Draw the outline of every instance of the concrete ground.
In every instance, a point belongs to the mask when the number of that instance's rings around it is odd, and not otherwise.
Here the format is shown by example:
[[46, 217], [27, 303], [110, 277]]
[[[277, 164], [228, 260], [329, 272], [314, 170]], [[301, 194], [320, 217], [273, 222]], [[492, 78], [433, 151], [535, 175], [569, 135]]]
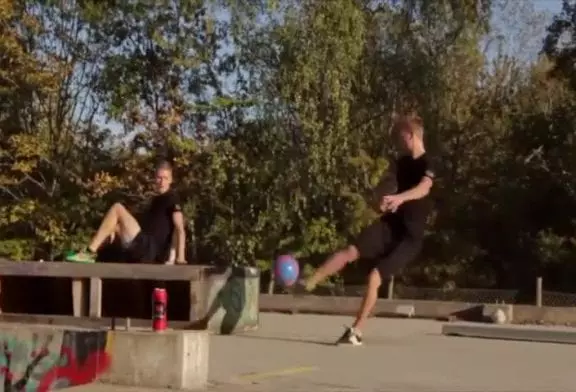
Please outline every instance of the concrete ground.
[[[364, 332], [365, 347], [337, 347], [330, 344], [343, 332], [342, 326], [351, 321], [348, 317], [301, 315], [262, 314], [260, 331], [240, 336], [213, 336], [211, 342], [210, 374], [212, 392], [352, 392], [356, 391], [417, 392], [561, 392], [576, 391], [574, 372], [575, 345], [488, 340], [442, 336], [440, 322], [419, 320], [371, 319]], [[114, 387], [95, 384], [73, 388], [69, 392], [146, 392], [143, 388]]]

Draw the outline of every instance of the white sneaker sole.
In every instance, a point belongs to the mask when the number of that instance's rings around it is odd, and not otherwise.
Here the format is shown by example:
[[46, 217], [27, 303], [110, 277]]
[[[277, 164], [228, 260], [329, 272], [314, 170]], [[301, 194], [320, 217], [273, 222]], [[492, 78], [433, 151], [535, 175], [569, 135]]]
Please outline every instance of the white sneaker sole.
[[351, 340], [347, 341], [337, 341], [336, 344], [338, 346], [362, 346], [363, 344], [362, 342], [355, 340]]

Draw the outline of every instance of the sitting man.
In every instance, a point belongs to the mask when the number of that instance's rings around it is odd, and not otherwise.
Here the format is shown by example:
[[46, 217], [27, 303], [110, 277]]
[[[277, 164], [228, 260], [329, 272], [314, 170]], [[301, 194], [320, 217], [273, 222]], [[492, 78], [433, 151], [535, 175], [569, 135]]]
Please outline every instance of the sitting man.
[[141, 222], [131, 215], [125, 207], [119, 203], [114, 204], [107, 212], [97, 232], [85, 251], [74, 253], [66, 257], [66, 261], [86, 263], [95, 263], [97, 253], [101, 245], [109, 238], [117, 236], [133, 261], [149, 263], [185, 264], [185, 232], [183, 216], [177, 196], [171, 188], [173, 177], [172, 166], [167, 162], [163, 162], [157, 168], [155, 174], [155, 182], [157, 195], [153, 197]]

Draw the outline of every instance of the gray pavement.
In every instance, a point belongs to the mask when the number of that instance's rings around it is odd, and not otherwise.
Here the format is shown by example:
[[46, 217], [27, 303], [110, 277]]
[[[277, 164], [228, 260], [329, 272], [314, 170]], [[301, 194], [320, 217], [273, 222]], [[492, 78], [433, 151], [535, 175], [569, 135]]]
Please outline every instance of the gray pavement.
[[[213, 336], [211, 342], [210, 374], [212, 392], [352, 392], [356, 391], [425, 392], [576, 392], [574, 365], [576, 346], [570, 345], [449, 337], [441, 335], [442, 323], [422, 320], [371, 319], [364, 332], [365, 347], [337, 347], [330, 344], [343, 332], [342, 326], [350, 321], [349, 317], [303, 315], [262, 314], [260, 331], [240, 336]], [[143, 388], [114, 387], [95, 384], [73, 388], [69, 392], [146, 392]]]

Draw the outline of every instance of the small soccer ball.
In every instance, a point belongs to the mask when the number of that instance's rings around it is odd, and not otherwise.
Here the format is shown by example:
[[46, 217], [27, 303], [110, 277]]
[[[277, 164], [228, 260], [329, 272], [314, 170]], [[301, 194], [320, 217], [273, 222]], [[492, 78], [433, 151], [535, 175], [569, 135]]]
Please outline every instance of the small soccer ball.
[[491, 318], [493, 323], [498, 324], [502, 324], [506, 323], [507, 319], [505, 312], [501, 309], [497, 309], [494, 313], [493, 311]]
[[285, 287], [289, 287], [295, 284], [298, 279], [299, 275], [299, 265], [296, 259], [291, 255], [281, 255], [275, 260], [274, 265], [274, 272], [275, 278], [277, 283]]

